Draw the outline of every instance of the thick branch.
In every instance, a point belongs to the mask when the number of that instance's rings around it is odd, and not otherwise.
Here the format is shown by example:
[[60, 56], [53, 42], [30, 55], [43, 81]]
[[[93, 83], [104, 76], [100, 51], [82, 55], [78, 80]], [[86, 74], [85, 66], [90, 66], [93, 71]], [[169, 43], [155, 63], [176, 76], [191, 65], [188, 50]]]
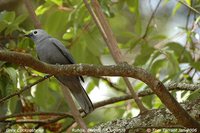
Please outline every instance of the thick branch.
[[[148, 129], [152, 131], [157, 129], [178, 128], [176, 132], [180, 132], [182, 128], [185, 128], [182, 126], [180, 126], [175, 117], [165, 108], [161, 109], [157, 109], [149, 111], [148, 112], [144, 114], [140, 114], [139, 116], [133, 118], [125, 119], [120, 119], [104, 123], [100, 124], [100, 125], [93, 128], [102, 132], [107, 131], [113, 131], [132, 132], [130, 133], [139, 132], [146, 132], [146, 129]], [[190, 102], [181, 104], [192, 116], [194, 118], [198, 121], [200, 120], [200, 109], [199, 111], [200, 105], [200, 99]], [[190, 128], [195, 131], [190, 131], [193, 132], [198, 132], [200, 131], [196, 128]], [[184, 129], [187, 130], [187, 129], [188, 128]], [[163, 131], [164, 132], [162, 129], [161, 132]]]
[[41, 62], [35, 59], [30, 55], [20, 53], [16, 52], [12, 52], [0, 50], [0, 60], [22, 65], [31, 67], [32, 68], [38, 71], [55, 75], [72, 75], [76, 76], [80, 75], [97, 76], [117, 76], [130, 77], [141, 80], [142, 81], [148, 85], [152, 90], [160, 99], [165, 105], [174, 115], [177, 119], [180, 124], [186, 127], [195, 127], [199, 129], [200, 131], [200, 125], [187, 113], [173, 97], [168, 91], [162, 83], [157, 79], [143, 69], [135, 67], [131, 67], [130, 65], [123, 63], [123, 64], [107, 66], [87, 65], [78, 64], [70, 65], [60, 65], [62, 66], [56, 65], [51, 65], [44, 63]]

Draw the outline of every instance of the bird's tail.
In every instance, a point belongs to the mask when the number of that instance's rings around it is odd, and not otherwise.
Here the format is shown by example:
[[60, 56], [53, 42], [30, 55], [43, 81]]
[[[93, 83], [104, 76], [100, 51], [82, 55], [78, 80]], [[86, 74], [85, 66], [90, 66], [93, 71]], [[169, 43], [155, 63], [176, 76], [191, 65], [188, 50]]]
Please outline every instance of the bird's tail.
[[86, 114], [87, 114], [94, 110], [93, 104], [92, 103], [89, 97], [82, 86], [78, 78], [75, 77], [67, 78], [56, 77], [59, 81], [67, 87], [66, 89], [68, 88], [79, 104]]
[[80, 83], [80, 88], [79, 88], [81, 92], [79, 93], [74, 92], [76, 91], [71, 90], [71, 92], [75, 98], [78, 102], [79, 104], [86, 114], [87, 114], [93, 111], [94, 109], [93, 105], [89, 97], [82, 86], [81, 85]]

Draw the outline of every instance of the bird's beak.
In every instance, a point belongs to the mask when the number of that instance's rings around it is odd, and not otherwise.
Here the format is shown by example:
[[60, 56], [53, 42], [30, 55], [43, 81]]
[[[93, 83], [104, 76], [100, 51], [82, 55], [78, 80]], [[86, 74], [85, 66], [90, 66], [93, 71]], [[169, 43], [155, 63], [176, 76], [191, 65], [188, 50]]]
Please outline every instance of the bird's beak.
[[30, 33], [28, 34], [23, 35], [26, 37], [27, 37], [31, 38], [30, 37], [34, 34]]

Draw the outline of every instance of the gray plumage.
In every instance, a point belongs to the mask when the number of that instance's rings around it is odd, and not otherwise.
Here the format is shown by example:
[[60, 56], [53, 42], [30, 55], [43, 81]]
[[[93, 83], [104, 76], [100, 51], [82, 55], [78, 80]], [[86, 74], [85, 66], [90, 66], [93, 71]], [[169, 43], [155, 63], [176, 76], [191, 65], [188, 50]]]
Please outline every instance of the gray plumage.
[[[44, 62], [51, 64], [73, 64], [75, 63], [70, 53], [69, 52], [60, 41], [50, 36], [43, 30], [39, 29], [34, 29], [36, 30], [32, 30], [30, 34], [26, 35], [32, 39], [36, 45], [36, 51], [39, 59]], [[54, 77], [58, 80], [65, 86], [69, 89], [75, 98], [78, 102], [82, 109], [87, 113], [91, 112], [94, 109], [92, 103], [84, 89], [81, 84], [79, 78], [83, 81], [84, 81], [82, 77], [72, 76], [56, 76]]]

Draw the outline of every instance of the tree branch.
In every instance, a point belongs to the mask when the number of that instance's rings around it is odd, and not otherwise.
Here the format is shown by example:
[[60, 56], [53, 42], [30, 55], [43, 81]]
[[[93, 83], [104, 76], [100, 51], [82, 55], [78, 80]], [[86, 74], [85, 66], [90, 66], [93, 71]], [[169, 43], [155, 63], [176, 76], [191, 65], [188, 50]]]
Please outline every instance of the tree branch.
[[200, 12], [194, 8], [184, 2], [180, 0], [175, 0], [186, 7], [195, 13], [198, 13], [196, 14], [200, 15]]
[[50, 116], [48, 115], [55, 116], [63, 116], [73, 118], [73, 116], [69, 113], [63, 113], [49, 112], [30, 112], [26, 113], [14, 114], [1, 117], [0, 118], [0, 122], [2, 122], [6, 120], [6, 119], [19, 117], [32, 116]]
[[165, 87], [160, 81], [150, 74], [143, 69], [135, 67], [133, 67], [125, 63], [122, 63], [118, 65], [103, 66], [93, 65], [74, 64], [72, 65], [52, 65], [41, 62], [38, 60], [34, 59], [31, 55], [15, 52], [6, 51], [0, 50], [0, 60], [31, 67], [32, 68], [36, 70], [44, 73], [48, 73], [54, 75], [65, 75], [78, 76], [82, 75], [95, 76], [114, 76], [131, 77], [142, 81], [148, 85], [152, 90], [160, 99], [165, 105], [174, 115], [177, 119], [180, 124], [186, 127], [195, 127], [199, 129], [200, 131], [200, 127], [199, 123], [194, 120], [180, 105], [168, 91]]
[[33, 86], [51, 77], [53, 75], [48, 75], [38, 80], [33, 83], [26, 86], [22, 89], [16, 92], [1, 99], [0, 98], [0, 103], [1, 103], [7, 100], [8, 99], [9, 99], [15, 96], [19, 95], [23, 92], [29, 89]]
[[[199, 84], [195, 84], [179, 83], [170, 83], [165, 87], [170, 91], [174, 90], [178, 91], [182, 90], [189, 91], [194, 91], [200, 88], [200, 86]], [[28, 90], [35, 85], [45, 80], [46, 79], [51, 77], [53, 75], [48, 75], [38, 80], [33, 83], [26, 86], [21, 90], [7, 96], [0, 99], [0, 103], [1, 103], [15, 96], [17, 96], [24, 92], [24, 91]], [[102, 101], [97, 103], [94, 103], [94, 107], [97, 108], [105, 105], [114, 103], [120, 101], [131, 99], [131, 95], [127, 95], [119, 97], [114, 97], [107, 100]], [[155, 93], [151, 90], [149, 89], [141, 91], [136, 94], [140, 97], [142, 97], [154, 94]], [[121, 89], [117, 87], [111, 82], [107, 79], [103, 77], [94, 77], [97, 78], [101, 78], [101, 79], [106, 81], [112, 87], [118, 91], [125, 93], [127, 93]], [[83, 112], [83, 110], [80, 111]], [[0, 119], [1, 121], [1, 117]]]
[[144, 35], [142, 36], [143, 40], [147, 35], [148, 34], [150, 25], [155, 15], [160, 4], [162, 0], [159, 0], [159, 1], [156, 6], [156, 7], [151, 16], [149, 20], [146, 28], [144, 29], [146, 29]]
[[[200, 88], [200, 85], [198, 84], [194, 84], [180, 83], [170, 83], [166, 85], [166, 88], [170, 91], [176, 90], [177, 91], [194, 91]], [[148, 89], [143, 91], [142, 91], [138, 93], [138, 96], [141, 97], [154, 94], [154, 92], [152, 90]]]
[[[28, 113], [15, 114], [4, 116], [5, 117], [0, 117], [0, 122], [5, 121], [6, 119], [19, 117], [30, 116], [48, 115], [55, 116], [64, 116], [65, 114], [65, 117], [54, 118], [57, 120], [63, 119], [67, 117], [73, 118], [70, 113], [48, 112], [30, 112]], [[197, 85], [181, 83], [171, 83], [167, 85], [167, 89], [170, 90], [183, 90], [194, 91], [199, 88], [200, 88], [200, 85], [197, 84]], [[130, 95], [124, 95], [126, 96], [115, 97], [105, 100], [95, 103], [94, 104], [94, 108], [96, 109], [100, 107], [101, 107], [118, 102], [131, 99], [133, 97]], [[139, 92], [138, 95], [140, 97], [153, 94], [154, 93], [150, 90], [144, 90], [146, 91]], [[40, 123], [39, 126], [45, 125], [51, 123]], [[81, 109], [78, 111], [83, 112], [83, 110]], [[19, 124], [17, 123], [16, 123], [14, 124]]]
[[29, 13], [34, 25], [34, 27], [40, 29], [41, 28], [41, 24], [39, 20], [37, 19], [34, 9], [30, 0], [24, 0], [25, 5]]
[[[128, 119], [119, 119], [101, 124], [92, 129], [96, 130], [95, 129], [102, 132], [107, 131], [118, 131], [135, 133], [136, 132], [146, 132], [146, 129], [149, 129], [151, 131], [155, 131], [159, 129], [166, 128], [164, 129], [170, 128], [168, 129], [172, 128], [176, 130], [176, 132], [178, 132], [184, 127], [179, 125], [178, 121], [176, 119], [173, 115], [173, 114], [169, 112], [166, 108], [161, 108], [163, 109], [157, 109], [151, 110], [144, 114], [141, 114], [136, 117]], [[197, 100], [185, 103], [182, 103], [183, 108], [187, 110], [192, 116], [194, 118], [198, 121], [200, 120], [200, 109], [199, 111], [200, 105], [200, 99], [197, 99]], [[196, 128], [189, 128], [195, 131], [191, 131], [194, 132], [198, 132], [200, 131]], [[187, 129], [188, 128], [184, 129], [187, 130]]]
[[[50, 112], [30, 112], [28, 113], [14, 114], [2, 117], [0, 117], [0, 121], [2, 121], [6, 119], [11, 118], [25, 116], [31, 116], [40, 115], [44, 115], [59, 116], [68, 114], [69, 116], [72, 114], [68, 113], [64, 113]], [[194, 91], [200, 88], [200, 86], [199, 84], [193, 85], [195, 84], [178, 83], [171, 83], [167, 85], [167, 89], [170, 91], [175, 90], [181, 90], [190, 91]], [[96, 103], [94, 103], [94, 107], [95, 109], [109, 104], [115, 103], [117, 102], [126, 100], [131, 99], [131, 95], [125, 95], [123, 96], [110, 98], [106, 100], [101, 101]], [[150, 90], [145, 90], [138, 93], [139, 98], [140, 97], [141, 97], [153, 94], [154, 93]], [[37, 82], [38, 82], [42, 80], [38, 80]], [[81, 109], [80, 111], [82, 112]], [[44, 79], [43, 77], [42, 79]], [[27, 88], [29, 88], [28, 86]]]
[[[200, 88], [200, 86], [199, 84], [193, 85], [195, 84], [178, 83], [171, 83], [167, 85], [167, 89], [170, 91], [174, 90], [178, 91], [182, 90], [189, 91], [194, 91]], [[114, 97], [95, 103], [94, 104], [94, 108], [96, 109], [100, 107], [101, 107], [118, 102], [131, 99], [132, 98], [131, 95], [125, 95], [123, 96], [118, 97]], [[46, 112], [34, 112], [36, 113], [31, 113], [15, 114], [2, 117], [0, 117], [0, 121], [4, 120], [8, 118], [18, 117], [18, 116], [35, 115], [61, 115], [64, 113]], [[141, 97], [142, 97], [154, 94], [150, 89], [146, 90], [145, 90], [138, 93], [138, 96]], [[6, 96], [10, 98], [16, 95], [18, 95], [18, 93], [14, 93], [8, 96]], [[28, 89], [23, 89], [24, 91], [19, 91], [21, 92], [20, 94], [25, 91], [26, 90]], [[83, 112], [83, 110], [81, 109], [78, 111]], [[2, 99], [4, 99], [3, 97], [0, 101], [2, 101]], [[31, 89], [28, 87], [27, 87], [27, 88]], [[38, 82], [37, 80], [36, 82]], [[28, 86], [30, 86], [29, 84]]]
[[117, 87], [118, 86], [113, 83], [108, 79], [104, 77], [95, 77], [98, 78], [104, 81], [112, 88], [117, 91], [121, 92], [125, 94], [127, 94], [126, 90], [121, 88]]
[[[0, 122], [5, 123], [9, 123], [9, 127], [10, 127], [17, 124], [24, 124], [31, 123], [40, 125], [37, 127], [46, 125], [57, 122], [58, 121], [67, 117], [73, 118], [73, 116], [69, 113], [60, 113], [48, 112], [50, 113], [46, 112], [40, 112], [36, 113], [32, 112], [34, 113], [29, 113], [17, 114], [4, 117], [5, 118], [4, 121], [2, 117], [1, 119], [3, 120], [1, 121]], [[34, 116], [37, 115], [53, 115], [57, 117], [50, 118], [45, 120], [41, 120], [27, 119], [10, 120], [5, 120], [8, 119], [10, 116], [10, 118], [22, 116]], [[8, 129], [5, 127], [6, 128], [2, 128], [1, 127], [0, 132], [5, 132], [4, 130]]]
[[[91, 0], [92, 6], [88, 3], [88, 0], [83, 0], [87, 8], [94, 20], [96, 24], [99, 29], [99, 30], [102, 35], [102, 36], [106, 43], [113, 58], [117, 64], [123, 62], [122, 55], [120, 49], [118, 47], [116, 38], [115, 38], [110, 26], [106, 19], [106, 18], [103, 13], [100, 6], [99, 2], [96, 0]], [[144, 106], [141, 101], [138, 97], [135, 91], [134, 91], [130, 82], [128, 79], [128, 78], [125, 77], [123, 78], [126, 84], [129, 91], [139, 108], [141, 112], [143, 112], [147, 111], [147, 110]]]
[[59, 120], [60, 120], [66, 117], [66, 115], [62, 115], [64, 116], [59, 116], [55, 118], [51, 118], [46, 120], [38, 120], [28, 119], [24, 120], [26, 119], [14, 120], [5, 120], [1, 122], [3, 123], [12, 123], [12, 125], [26, 123], [43, 124], [41, 125], [46, 124], [48, 124], [56, 122]]

